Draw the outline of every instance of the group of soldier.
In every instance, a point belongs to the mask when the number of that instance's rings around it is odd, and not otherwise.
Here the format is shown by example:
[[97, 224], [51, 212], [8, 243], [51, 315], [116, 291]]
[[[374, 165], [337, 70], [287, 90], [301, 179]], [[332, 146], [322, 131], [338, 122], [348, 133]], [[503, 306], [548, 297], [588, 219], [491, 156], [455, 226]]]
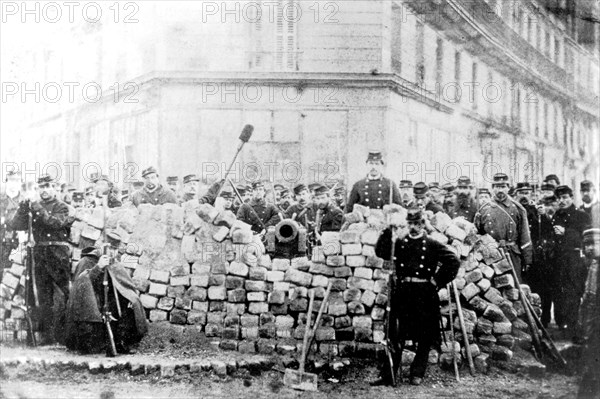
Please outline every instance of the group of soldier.
[[[193, 174], [186, 175], [180, 188], [178, 177], [168, 177], [164, 186], [154, 166], [143, 170], [141, 181], [120, 192], [107, 176], [94, 176], [93, 185], [80, 192], [70, 185], [60, 185], [48, 176], [41, 176], [35, 189], [23, 184], [18, 172], [9, 173], [2, 196], [2, 266], [7, 268], [9, 253], [18, 245], [15, 231], [26, 229], [26, 215], [33, 212], [33, 231], [35, 239], [36, 280], [40, 297], [42, 330], [53, 323], [55, 291], [69, 298], [68, 288], [73, 279], [70, 270], [68, 236], [76, 208], [101, 206], [114, 207], [147, 204], [186, 203], [207, 204], [234, 212], [239, 219], [249, 224], [255, 233], [264, 236], [266, 230], [283, 219], [293, 219], [317, 236], [326, 231], [338, 231], [344, 227], [345, 215], [352, 212], [355, 204], [381, 210], [386, 204], [396, 204], [407, 209], [409, 233], [404, 239], [397, 239], [398, 226], [391, 225], [382, 232], [377, 247], [378, 256], [393, 261], [400, 288], [391, 300], [397, 304], [396, 316], [405, 327], [397, 343], [412, 338], [420, 344], [411, 371], [411, 381], [418, 385], [424, 376], [429, 348], [436, 339], [438, 307], [435, 286], [443, 287], [456, 276], [459, 260], [444, 246], [429, 238], [427, 233], [433, 230], [426, 216], [443, 211], [453, 219], [462, 218], [474, 224], [479, 233], [491, 235], [511, 257], [518, 278], [529, 284], [542, 300], [542, 324], [550, 324], [552, 304], [557, 327], [577, 339], [577, 311], [583, 295], [588, 267], [583, 255], [584, 230], [600, 227], [600, 208], [595, 184], [586, 180], [580, 184], [581, 206], [575, 206], [573, 188], [561, 184], [557, 175], [548, 175], [540, 186], [521, 181], [512, 187], [506, 173], [495, 174], [490, 188], [475, 186], [469, 177], [460, 177], [455, 184], [426, 183], [403, 180], [398, 185], [383, 175], [384, 161], [381, 152], [370, 152], [366, 161], [366, 176], [353, 184], [347, 197], [343, 185], [297, 184], [291, 188], [262, 181], [241, 185], [222, 179], [203, 189], [200, 178]], [[88, 272], [96, 267], [106, 268], [109, 262], [93, 248], [87, 252], [96, 259], [87, 270], [86, 279], [96, 282], [98, 274]], [[134, 287], [122, 276], [112, 280], [115, 287]], [[134, 298], [124, 300], [123, 305], [134, 302]], [[89, 289], [95, 284], [82, 284]], [[95, 314], [87, 319], [99, 319]]]

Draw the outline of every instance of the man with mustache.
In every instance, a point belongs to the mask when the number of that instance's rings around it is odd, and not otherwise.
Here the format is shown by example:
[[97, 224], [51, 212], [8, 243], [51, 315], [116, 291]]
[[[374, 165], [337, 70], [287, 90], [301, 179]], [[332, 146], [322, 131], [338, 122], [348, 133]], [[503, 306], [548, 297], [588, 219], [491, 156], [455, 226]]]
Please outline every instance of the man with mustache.
[[[444, 287], [455, 278], [460, 265], [459, 259], [449, 247], [430, 238], [425, 231], [425, 222], [423, 210], [415, 207], [408, 210], [407, 219], [409, 230], [408, 236], [396, 238], [397, 226], [390, 226], [381, 233], [376, 245], [376, 256], [390, 261], [392, 244], [394, 247], [394, 272], [397, 277], [397, 288], [389, 296], [391, 302], [390, 323], [398, 326], [397, 334], [390, 338], [395, 348], [394, 368], [393, 373], [398, 374], [401, 370], [401, 355], [406, 340], [412, 340], [417, 346], [416, 355], [410, 369], [410, 384], [420, 385], [425, 375], [430, 348], [440, 342], [439, 315], [439, 303], [438, 290]], [[380, 380], [373, 384], [383, 384], [386, 380]]]
[[354, 184], [351, 190], [348, 201], [345, 208], [345, 213], [353, 212], [354, 204], [359, 204], [374, 209], [382, 209], [384, 205], [389, 204], [390, 200], [390, 191], [391, 193], [392, 203], [402, 205], [402, 201], [397, 187], [390, 179], [383, 176], [384, 163], [382, 154], [379, 151], [369, 152], [366, 162], [366, 167], [368, 172], [367, 176]]
[[9, 227], [19, 207], [19, 203], [24, 200], [21, 190], [22, 186], [20, 170], [12, 170], [7, 172], [4, 189], [0, 196], [0, 238], [1, 242], [0, 253], [0, 271], [10, 268], [13, 264], [8, 260], [12, 250], [17, 248], [19, 244], [17, 231]]
[[600, 204], [596, 195], [597, 194], [596, 189], [593, 183], [589, 180], [585, 180], [580, 183], [580, 191], [583, 203], [579, 209], [587, 213], [591, 218], [592, 223], [593, 227], [600, 228]]
[[296, 202], [289, 207], [285, 212], [285, 217], [289, 219], [294, 218], [300, 224], [307, 229], [310, 229], [313, 225], [315, 221], [316, 211], [313, 206], [311, 194], [306, 185], [300, 183], [293, 188], [295, 195]]
[[419, 182], [414, 185], [413, 190], [415, 201], [415, 205], [421, 209], [426, 211], [430, 211], [434, 214], [438, 212], [443, 212], [443, 208], [439, 205], [434, 202], [429, 194], [429, 187], [423, 182]]
[[575, 208], [572, 189], [565, 184], [556, 188], [555, 192], [558, 199], [559, 208], [554, 217], [555, 262], [557, 269], [557, 278], [560, 283], [559, 289], [556, 293], [555, 320], [561, 330], [575, 338], [576, 331], [577, 313], [583, 292], [586, 275], [586, 268], [582, 258], [582, 235], [584, 230], [590, 227], [591, 221], [588, 214]]
[[175, 194], [172, 190], [163, 187], [160, 182], [157, 170], [152, 166], [142, 171], [142, 177], [145, 179], [143, 188], [133, 193], [131, 198], [133, 204], [137, 207], [142, 204], [162, 205], [166, 203], [177, 203], [177, 198]]
[[402, 206], [407, 209], [413, 206], [415, 198], [414, 197], [413, 185], [412, 181], [408, 180], [401, 180], [399, 184], [399, 189], [400, 195], [402, 202]]
[[34, 309], [33, 318], [37, 320], [41, 336], [40, 345], [46, 345], [58, 342], [62, 343], [64, 338], [63, 332], [65, 306], [68, 299], [71, 268], [70, 254], [71, 250], [69, 243], [70, 227], [74, 220], [74, 216], [69, 214], [69, 206], [57, 198], [57, 192], [53, 184], [53, 179], [48, 175], [43, 175], [38, 178], [38, 190], [28, 191], [25, 196], [25, 200], [20, 203], [17, 213], [11, 224], [14, 229], [27, 230], [30, 211], [32, 216], [32, 226], [35, 245], [33, 252], [35, 263], [34, 275], [40, 305], [38, 309]]
[[121, 207], [122, 205], [121, 201], [117, 197], [113, 191], [114, 185], [110, 180], [107, 175], [102, 175], [97, 178], [92, 182], [95, 184], [94, 189], [96, 193], [96, 197], [99, 198], [97, 202], [101, 203], [101, 198], [108, 195], [108, 207], [111, 208]]
[[264, 182], [260, 181], [252, 182], [252, 189], [253, 199], [248, 203], [242, 204], [237, 213], [237, 218], [243, 222], [249, 224], [255, 233], [263, 235], [266, 233], [266, 229], [271, 226], [275, 226], [279, 223], [280, 219], [278, 210], [273, 204], [267, 203], [265, 199], [266, 192]]
[[491, 194], [488, 188], [479, 188], [477, 193], [478, 207], [480, 207], [487, 203], [491, 201]]
[[453, 219], [461, 217], [472, 223], [475, 217], [477, 210], [477, 204], [475, 200], [471, 195], [471, 188], [470, 190], [471, 181], [469, 177], [463, 176], [458, 179], [457, 183], [455, 204], [452, 211], [448, 215]]
[[432, 204], [437, 205], [443, 210], [444, 196], [444, 192], [439, 183], [437, 182], [433, 182], [429, 184], [428, 189], [429, 187], [428, 195]]
[[455, 186], [451, 183], [447, 183], [442, 186], [443, 192], [443, 207], [445, 212], [449, 215], [454, 211], [455, 205]]
[[511, 257], [518, 280], [522, 282], [522, 271], [528, 269], [532, 262], [532, 246], [526, 210], [508, 195], [509, 185], [509, 177], [503, 173], [496, 173], [493, 178], [492, 189], [495, 197], [490, 202], [480, 207], [474, 219], [474, 223], [480, 234], [489, 234], [503, 247]]
[[313, 207], [313, 211], [315, 215], [315, 219], [318, 224], [316, 227], [319, 235], [316, 239], [320, 239], [320, 234], [324, 231], [338, 231], [341, 229], [343, 218], [343, 211], [333, 204], [331, 203], [330, 196], [330, 191], [328, 187], [322, 185], [315, 189], [315, 193]]

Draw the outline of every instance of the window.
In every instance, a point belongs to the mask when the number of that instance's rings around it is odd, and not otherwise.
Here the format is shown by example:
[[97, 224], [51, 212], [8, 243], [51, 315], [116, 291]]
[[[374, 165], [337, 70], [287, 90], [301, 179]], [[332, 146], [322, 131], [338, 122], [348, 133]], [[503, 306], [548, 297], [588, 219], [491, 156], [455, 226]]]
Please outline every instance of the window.
[[439, 95], [441, 90], [443, 78], [443, 74], [444, 52], [443, 41], [441, 38], [437, 38], [436, 45], [436, 74], [435, 78], [436, 86], [436, 91]]
[[473, 92], [468, 94], [472, 95], [473, 102], [472, 106], [475, 111], [478, 109], [478, 101], [480, 86], [475, 87], [475, 84], [479, 83], [478, 80], [478, 65], [475, 61], [472, 65], [472, 78], [473, 86], [469, 89]]
[[422, 22], [418, 21], [416, 23], [416, 76], [415, 81], [417, 85], [423, 85], [425, 77], [424, 42], [424, 26]]
[[401, 7], [400, 7], [394, 3], [392, 6], [392, 45], [391, 49], [392, 59], [392, 71], [400, 76], [402, 73], [402, 28], [404, 23], [403, 20], [403, 13]]

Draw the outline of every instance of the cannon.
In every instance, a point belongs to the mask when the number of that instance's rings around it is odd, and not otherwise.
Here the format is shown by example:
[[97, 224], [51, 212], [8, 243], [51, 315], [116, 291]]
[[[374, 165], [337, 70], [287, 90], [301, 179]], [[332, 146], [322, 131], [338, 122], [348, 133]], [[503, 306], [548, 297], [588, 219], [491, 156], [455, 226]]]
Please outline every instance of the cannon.
[[269, 227], [266, 234], [267, 248], [267, 252], [271, 253], [273, 257], [284, 258], [290, 258], [306, 256], [307, 250], [307, 231], [302, 225], [291, 219], [284, 219], [278, 223], [275, 227]]

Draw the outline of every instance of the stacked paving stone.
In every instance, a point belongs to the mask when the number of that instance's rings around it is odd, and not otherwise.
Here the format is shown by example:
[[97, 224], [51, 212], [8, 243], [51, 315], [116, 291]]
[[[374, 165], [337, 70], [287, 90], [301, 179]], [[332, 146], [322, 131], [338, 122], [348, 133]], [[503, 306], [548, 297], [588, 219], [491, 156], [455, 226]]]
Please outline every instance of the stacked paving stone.
[[3, 271], [2, 279], [0, 285], [0, 339], [4, 341], [25, 340], [27, 328], [25, 309], [25, 281], [26, 259], [23, 255], [24, 251], [20, 248], [14, 251], [10, 257], [12, 264], [10, 268]]
[[[311, 260], [305, 257], [290, 259], [271, 258], [248, 225], [236, 219], [232, 212], [220, 211], [209, 205], [191, 201], [180, 206], [169, 204], [160, 206], [146, 205], [111, 209], [106, 221], [106, 227], [117, 230], [123, 239], [121, 262], [130, 271], [150, 321], [192, 326], [218, 341], [221, 348], [247, 352], [291, 354], [299, 349], [304, 332], [309, 293], [313, 291], [316, 297], [314, 312], [319, 309], [328, 285], [333, 285], [320, 328], [316, 332], [317, 349], [326, 356], [375, 355], [385, 337], [384, 330], [385, 308], [388, 298], [387, 286], [390, 273], [382, 260], [375, 256], [375, 246], [381, 230], [389, 220], [405, 226], [406, 210], [396, 206], [388, 206], [382, 211], [356, 206], [353, 212], [347, 215], [345, 231], [323, 233], [321, 246], [314, 248]], [[516, 343], [526, 348], [532, 343], [524, 319], [524, 312], [507, 263], [501, 259], [497, 245], [491, 237], [477, 235], [473, 225], [461, 219], [452, 220], [444, 214], [429, 215], [431, 237], [452, 247], [461, 259], [461, 267], [455, 283], [460, 293], [469, 342], [478, 367], [486, 368], [488, 357], [509, 361]], [[102, 209], [79, 210], [71, 231], [74, 266], [83, 247], [100, 244], [105, 223]], [[14, 266], [5, 273], [2, 283], [3, 327], [9, 328], [11, 320], [18, 320], [20, 300], [18, 286], [24, 262], [15, 253]], [[447, 328], [451, 321], [457, 329], [453, 348], [448, 331], [441, 355], [431, 352], [431, 363], [452, 364], [452, 349], [461, 355], [463, 347], [456, 311], [449, 317], [448, 292], [443, 288], [439, 293], [442, 304], [443, 321]], [[539, 307], [539, 297], [526, 291], [535, 307]], [[399, 230], [401, 236], [408, 232], [404, 226]]]

